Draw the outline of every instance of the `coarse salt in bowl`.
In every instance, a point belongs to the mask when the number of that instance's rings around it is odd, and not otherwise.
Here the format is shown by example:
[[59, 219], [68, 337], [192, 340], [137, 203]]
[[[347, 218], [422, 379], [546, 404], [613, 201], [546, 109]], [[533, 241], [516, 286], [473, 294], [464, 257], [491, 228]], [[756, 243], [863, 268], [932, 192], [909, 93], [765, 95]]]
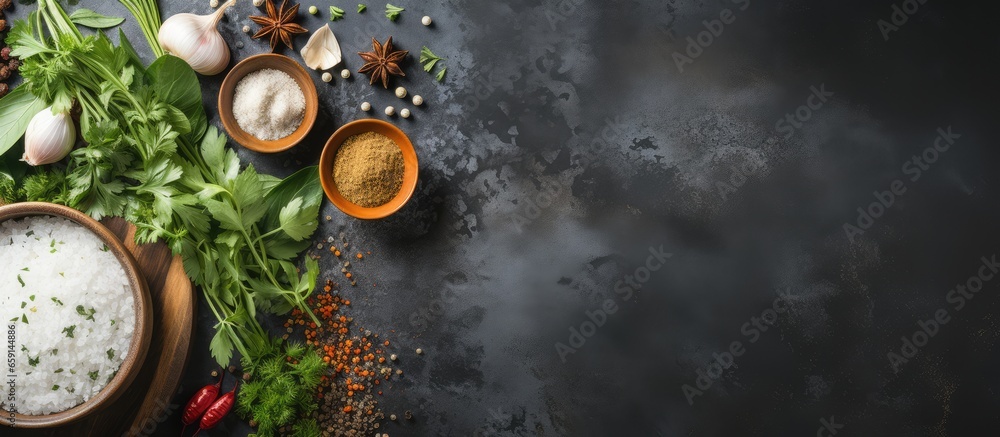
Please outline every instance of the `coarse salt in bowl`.
[[[277, 54], [262, 54], [249, 57], [238, 63], [226, 76], [220, 88], [218, 99], [218, 108], [221, 121], [226, 131], [232, 139], [247, 149], [262, 153], [275, 153], [287, 150], [300, 143], [312, 129], [318, 113], [318, 97], [313, 77], [294, 60], [286, 56]], [[237, 119], [234, 105], [237, 87], [244, 78], [252, 73], [267, 69], [278, 70], [290, 76], [299, 87], [305, 100], [304, 114], [301, 122], [293, 132], [281, 138], [270, 140], [261, 139], [243, 129]]]
[[17, 412], [0, 411], [0, 424], [26, 428], [51, 427], [73, 422], [97, 411], [114, 401], [130, 384], [140, 369], [149, 346], [152, 319], [147, 286], [131, 255], [107, 228], [80, 212], [60, 205], [33, 202], [0, 206], [0, 259], [10, 260], [0, 264], [0, 316], [8, 333], [7, 352], [14, 352], [14, 363], [8, 363], [4, 372], [14, 375], [14, 402]]

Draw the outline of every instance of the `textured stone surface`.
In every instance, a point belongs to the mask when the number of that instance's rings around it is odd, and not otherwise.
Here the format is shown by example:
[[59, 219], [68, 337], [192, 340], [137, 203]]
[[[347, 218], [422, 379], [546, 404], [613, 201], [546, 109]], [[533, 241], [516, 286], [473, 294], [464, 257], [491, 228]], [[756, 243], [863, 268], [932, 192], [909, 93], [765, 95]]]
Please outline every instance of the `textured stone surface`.
[[[977, 274], [981, 257], [997, 253], [996, 150], [990, 143], [997, 114], [990, 62], [998, 46], [988, 33], [998, 6], [927, 1], [885, 40], [877, 21], [891, 22], [894, 2], [605, 1], [402, 2], [406, 10], [395, 24], [385, 20], [380, 3], [359, 16], [348, 3], [346, 19], [330, 24], [342, 44], [347, 67], [356, 71], [373, 35], [412, 52], [401, 84], [427, 101], [419, 109], [369, 85], [362, 74], [324, 84], [314, 72], [322, 103], [321, 117], [307, 143], [286, 154], [266, 156], [239, 150], [241, 159], [278, 176], [315, 162], [326, 137], [342, 123], [367, 116], [357, 108], [369, 100], [378, 119], [387, 105], [414, 110], [411, 120], [391, 119], [411, 136], [421, 161], [418, 194], [401, 213], [380, 222], [362, 222], [345, 217], [327, 203], [319, 239], [344, 232], [354, 246], [373, 253], [354, 268], [360, 286], [348, 289], [357, 322], [394, 340], [406, 375], [381, 397], [386, 414], [414, 410], [415, 420], [382, 427], [391, 435], [447, 435], [814, 435], [832, 415], [840, 433], [856, 435], [964, 435], [988, 425], [997, 406], [997, 284], [990, 281], [961, 308], [948, 291]], [[204, 308], [179, 405], [209, 380], [211, 316]], [[255, 8], [242, 0], [220, 25], [236, 60], [268, 49], [239, 31]], [[888, 357], [942, 308], [950, 318], [918, 353], [895, 370]], [[843, 229], [897, 180], [904, 190], [864, 233], [850, 239]], [[743, 355], [690, 404], [681, 386], [698, 387], [697, 377], [736, 342]], [[571, 344], [571, 328], [589, 330], [587, 312], [601, 309], [607, 300], [618, 308], [577, 350], [561, 359], [555, 343]], [[440, 85], [415, 62], [422, 44], [447, 59], [448, 78]], [[659, 247], [673, 255], [634, 293], [624, 285]], [[940, 127], [962, 135], [924, 169], [909, 160], [933, 146]], [[672, 54], [684, 52], [708, 25], [720, 34], [680, 71]], [[164, 1], [165, 16], [191, 10], [208, 13], [208, 2]], [[230, 416], [212, 435], [244, 435], [247, 427]], [[203, 80], [206, 106], [213, 108], [222, 75]], [[170, 417], [156, 435], [177, 435], [179, 417]], [[313, 30], [327, 21], [304, 13], [299, 22]], [[121, 14], [118, 5], [104, 1], [93, 9]], [[781, 313], [766, 312], [782, 293]], [[778, 122], [798, 110], [803, 122]], [[430, 29], [419, 24], [423, 14], [435, 18]], [[326, 260], [324, 278], [340, 275]], [[138, 31], [128, 22], [125, 28], [140, 46]], [[813, 87], [834, 95], [812, 99]]]

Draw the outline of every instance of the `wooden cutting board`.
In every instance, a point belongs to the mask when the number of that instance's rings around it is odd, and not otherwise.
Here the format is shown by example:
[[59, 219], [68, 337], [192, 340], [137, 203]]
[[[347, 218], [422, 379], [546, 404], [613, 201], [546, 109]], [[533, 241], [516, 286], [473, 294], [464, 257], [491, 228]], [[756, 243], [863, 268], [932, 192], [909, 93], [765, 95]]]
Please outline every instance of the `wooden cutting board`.
[[126, 392], [110, 406], [90, 417], [63, 427], [31, 430], [0, 427], [0, 436], [50, 436], [54, 437], [81, 436], [151, 436], [160, 423], [179, 407], [171, 404], [184, 370], [190, 350], [196, 307], [193, 287], [185, 273], [179, 256], [174, 257], [164, 243], [136, 246], [133, 240], [135, 227], [118, 217], [101, 220], [133, 255], [145, 276], [150, 292], [153, 314], [152, 338], [146, 359], [138, 375]]

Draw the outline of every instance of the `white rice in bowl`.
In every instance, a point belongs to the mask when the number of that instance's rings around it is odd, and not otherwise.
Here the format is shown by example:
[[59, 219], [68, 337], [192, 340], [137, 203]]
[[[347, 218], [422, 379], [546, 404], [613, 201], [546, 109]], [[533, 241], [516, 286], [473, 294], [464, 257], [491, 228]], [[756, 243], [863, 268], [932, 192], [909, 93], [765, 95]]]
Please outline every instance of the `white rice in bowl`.
[[28, 415], [43, 415], [67, 410], [88, 400], [99, 393], [114, 376], [128, 353], [136, 318], [128, 279], [120, 262], [95, 234], [80, 225], [66, 219], [46, 216], [37, 216], [0, 222], [0, 318], [6, 326], [15, 324], [16, 338], [15, 388], [17, 412]]

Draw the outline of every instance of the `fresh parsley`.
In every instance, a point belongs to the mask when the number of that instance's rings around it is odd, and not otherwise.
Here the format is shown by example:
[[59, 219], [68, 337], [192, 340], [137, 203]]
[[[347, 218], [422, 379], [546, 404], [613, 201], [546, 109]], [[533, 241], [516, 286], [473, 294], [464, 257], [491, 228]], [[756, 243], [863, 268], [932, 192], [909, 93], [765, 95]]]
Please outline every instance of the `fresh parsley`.
[[399, 16], [401, 12], [405, 11], [405, 9], [391, 4], [386, 4], [386, 8], [385, 15], [390, 21], [396, 21]]
[[358, 4], [357, 11], [359, 13], [360, 13], [364, 12], [367, 8], [368, 7], [364, 4]]
[[76, 312], [87, 320], [95, 321], [94, 315], [96, 311], [93, 307], [88, 310], [81, 305], [76, 306]]

